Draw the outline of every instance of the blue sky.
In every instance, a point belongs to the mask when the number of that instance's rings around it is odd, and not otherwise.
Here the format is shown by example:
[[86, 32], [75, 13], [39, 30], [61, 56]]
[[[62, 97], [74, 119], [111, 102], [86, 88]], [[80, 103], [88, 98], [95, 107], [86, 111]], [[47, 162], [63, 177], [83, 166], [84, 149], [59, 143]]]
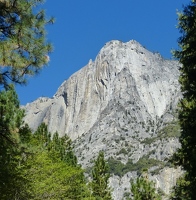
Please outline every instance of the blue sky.
[[158, 52], [165, 58], [172, 58], [171, 50], [177, 48], [177, 40], [179, 36], [179, 32], [176, 28], [177, 22], [177, 10], [182, 11], [182, 4], [187, 5], [191, 0], [103, 0], [47, 0], [43, 6], [48, 16], [54, 16], [56, 20], [54, 25], [47, 26], [48, 40], [53, 43], [54, 50], [50, 57], [51, 60], [48, 66], [43, 68], [39, 75], [29, 79], [27, 86], [17, 86], [16, 88], [21, 104], [24, 105], [35, 100], [39, 97], [52, 97], [55, 93], [62, 82], [70, 77], [75, 72], [86, 65], [90, 59], [94, 60], [96, 56], [105, 43], [111, 40], [119, 40], [126, 42], [133, 39], [138, 41], [150, 51]]

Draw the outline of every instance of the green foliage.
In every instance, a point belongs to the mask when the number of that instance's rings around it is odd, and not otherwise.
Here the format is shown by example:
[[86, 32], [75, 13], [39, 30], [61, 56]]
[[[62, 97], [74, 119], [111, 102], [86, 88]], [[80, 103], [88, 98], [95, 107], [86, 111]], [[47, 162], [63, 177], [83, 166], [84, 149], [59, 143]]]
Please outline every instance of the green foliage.
[[161, 129], [158, 135], [159, 138], [167, 138], [174, 137], [179, 138], [180, 136], [180, 126], [178, 121], [173, 121], [166, 125], [163, 129]]
[[137, 161], [139, 162], [133, 163], [131, 159], [130, 158], [126, 164], [121, 163], [120, 161], [116, 160], [112, 157], [108, 159], [108, 162], [110, 173], [113, 173], [115, 175], [121, 176], [121, 177], [128, 172], [133, 171], [137, 171], [139, 175], [140, 174], [141, 174], [143, 169], [152, 167], [153, 166], [161, 166], [164, 164], [161, 161], [150, 158], [148, 156], [144, 156]]
[[77, 166], [77, 157], [74, 155], [73, 150], [71, 139], [66, 135], [60, 138], [57, 132], [55, 133], [54, 134], [52, 138], [51, 139], [51, 134], [48, 130], [47, 125], [44, 123], [42, 123], [33, 135], [32, 139], [32, 143], [40, 147], [40, 149], [47, 149], [48, 151], [51, 155], [52, 156], [60, 158], [61, 160], [72, 166]]
[[195, 0], [192, 0], [192, 1], [189, 5], [185, 6], [183, 12], [178, 13], [178, 18], [179, 22], [178, 27], [180, 31], [181, 35], [182, 34], [178, 41], [178, 43], [180, 48], [181, 49], [174, 52], [175, 57], [181, 62], [183, 66], [180, 69], [181, 73], [180, 78], [181, 88], [184, 93], [183, 92], [183, 97], [185, 97], [189, 99], [191, 99], [196, 96], [195, 86], [196, 82], [195, 77], [195, 66], [196, 48], [195, 44], [196, 32], [196, 28], [195, 24], [196, 18], [196, 9], [195, 11], [196, 4]]
[[92, 177], [93, 179], [91, 183], [92, 191], [93, 196], [98, 200], [110, 200], [112, 199], [111, 194], [111, 192], [108, 186], [108, 181], [110, 176], [108, 172], [108, 166], [104, 158], [104, 154], [103, 152], [99, 152], [99, 154], [95, 162], [92, 172]]
[[[15, 132], [18, 132], [18, 130], [20, 127], [22, 123], [22, 119], [24, 116], [24, 111], [19, 108], [19, 103], [18, 98], [13, 86], [12, 85], [5, 91], [1, 91], [0, 96], [0, 134], [1, 140], [6, 139], [4, 140], [9, 140], [9, 142], [14, 143], [14, 141], [10, 138], [8, 137], [13, 137]], [[17, 139], [16, 137], [15, 140]]]
[[[196, 96], [196, 41], [196, 1], [192, 0], [189, 5], [184, 7], [183, 12], [179, 13], [179, 22], [178, 27], [180, 31], [181, 35], [178, 41], [180, 49], [174, 52], [175, 57], [179, 60], [182, 65], [180, 69], [180, 76], [179, 80], [181, 85], [181, 89], [183, 94], [183, 98], [180, 102], [179, 109], [179, 118], [181, 129], [181, 134], [180, 139], [181, 147], [173, 157], [175, 164], [181, 165], [186, 172], [186, 182], [188, 182], [189, 187], [184, 187], [183, 184], [179, 184], [178, 193], [179, 195], [180, 193], [179, 191], [181, 187], [181, 193], [189, 194], [187, 199], [195, 199], [196, 195], [196, 133]], [[184, 199], [179, 197], [178, 197], [180, 199]]]
[[112, 157], [111, 156], [108, 160], [109, 171], [111, 175], [112, 174], [117, 175], [121, 177], [122, 176], [125, 174], [124, 171], [124, 169], [125, 165], [119, 161], [115, 159]]
[[59, 158], [51, 157], [46, 150], [35, 154], [29, 157], [25, 164], [26, 166], [26, 171], [25, 175], [31, 183], [30, 191], [30, 195], [32, 200], [41, 199], [48, 199], [52, 200], [61, 199], [82, 199], [85, 195], [86, 186], [85, 184], [83, 172], [81, 168], [68, 165], [67, 163], [62, 161]]
[[46, 19], [44, 10], [38, 11], [38, 5], [44, 2], [42, 0], [2, 0], [0, 3], [0, 46], [1, 44], [0, 53], [0, 84], [7, 87], [7, 84], [10, 80], [16, 83], [25, 83], [26, 79], [28, 75], [33, 75], [39, 72], [42, 66], [46, 65], [49, 60], [48, 53], [51, 52], [52, 48], [50, 43], [46, 42], [46, 38], [45, 25], [54, 21], [53, 19]]
[[71, 140], [67, 136], [60, 138], [56, 132], [52, 138], [50, 133], [49, 133], [46, 124], [41, 124], [33, 135], [28, 125], [23, 124], [24, 111], [20, 109], [19, 103], [14, 88], [11, 86], [9, 90], [0, 92], [0, 153], [0, 196], [2, 200], [13, 199], [26, 199], [31, 200], [48, 199], [52, 200], [61, 199], [93, 199], [86, 185], [83, 171], [77, 163], [77, 160], [72, 150]]
[[41, 123], [33, 135], [32, 140], [33, 138], [33, 144], [35, 145], [39, 145], [43, 148], [45, 149], [47, 146], [48, 148], [48, 146], [51, 141], [51, 134], [49, 133], [47, 125], [45, 123]]
[[173, 121], [169, 123], [163, 128], [159, 131], [156, 137], [146, 138], [141, 142], [148, 145], [149, 145], [158, 140], [163, 139], [171, 138], [172, 137], [179, 138], [181, 133], [180, 132], [180, 126], [178, 121]]
[[186, 175], [187, 177], [187, 174], [184, 174], [183, 176], [178, 179], [176, 184], [172, 189], [172, 191], [170, 195], [170, 199], [173, 200], [191, 200], [191, 198], [189, 192], [190, 182], [185, 179], [187, 179]]
[[29, 191], [29, 199], [35, 200], [40, 199], [81, 199], [90, 196], [90, 191], [87, 189], [83, 171], [77, 163], [76, 157], [73, 153], [71, 145], [71, 140], [66, 136], [59, 138], [57, 131], [52, 138], [50, 133], [48, 131], [46, 124], [42, 123], [38, 128], [36, 132], [32, 136], [30, 142], [31, 147], [32, 151], [27, 157], [24, 163], [24, 175], [28, 180], [31, 185]]
[[123, 154], [127, 155], [125, 154], [128, 154], [127, 150], [124, 148], [123, 148], [116, 154], [118, 155]]
[[153, 182], [148, 180], [148, 178], [140, 177], [138, 178], [137, 178], [135, 182], [133, 181], [131, 181], [131, 191], [133, 195], [133, 200], [161, 200], [161, 198], [156, 192], [155, 186]]
[[58, 137], [58, 133], [55, 133], [53, 136], [51, 146], [57, 153], [58, 151], [59, 156], [63, 161], [72, 166], [77, 166], [77, 158], [74, 154], [73, 151], [72, 142], [70, 138], [66, 135], [60, 138]]
[[132, 194], [129, 192], [125, 192], [123, 196], [125, 200], [129, 200], [130, 198], [128, 197]]
[[28, 185], [26, 178], [22, 176], [22, 172], [20, 169], [19, 164], [22, 158], [22, 147], [20, 144], [20, 139], [19, 135], [21, 130], [22, 120], [24, 115], [24, 111], [19, 107], [19, 102], [15, 91], [13, 86], [9, 86], [9, 88], [5, 91], [0, 91], [0, 170], [0, 196], [2, 200], [13, 199], [17, 198], [18, 195], [22, 196], [26, 195], [25, 189]]

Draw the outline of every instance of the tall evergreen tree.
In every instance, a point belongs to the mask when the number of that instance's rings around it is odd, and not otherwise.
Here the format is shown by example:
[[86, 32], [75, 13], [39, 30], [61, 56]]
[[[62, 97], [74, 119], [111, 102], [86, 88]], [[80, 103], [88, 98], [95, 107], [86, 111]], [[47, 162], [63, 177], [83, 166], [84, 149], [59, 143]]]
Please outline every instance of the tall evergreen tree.
[[33, 136], [33, 137], [35, 144], [40, 145], [45, 148], [48, 147], [48, 146], [51, 141], [51, 135], [46, 124], [45, 123], [41, 123], [38, 127]]
[[189, 188], [190, 182], [187, 180], [186, 175], [185, 173], [184, 175], [178, 178], [177, 181], [176, 185], [172, 188], [170, 195], [170, 199], [173, 200], [191, 200], [190, 194], [189, 192]]
[[33, 135], [32, 139], [32, 143], [37, 146], [38, 146], [43, 149], [47, 149], [50, 154], [55, 157], [55, 156], [59, 158], [63, 161], [72, 166], [78, 166], [77, 161], [77, 157], [74, 155], [72, 143], [71, 139], [66, 135], [59, 137], [58, 132], [55, 132], [53, 136], [51, 138], [51, 134], [48, 130], [47, 124], [43, 123], [42, 122]]
[[49, 59], [48, 53], [52, 50], [51, 44], [46, 41], [45, 25], [53, 22], [53, 19], [46, 19], [44, 10], [37, 11], [37, 6], [43, 2], [43, 0], [1, 0], [0, 3], [0, 85], [7, 86], [8, 82], [12, 81], [16, 83], [25, 83], [28, 75], [33, 75], [39, 72], [42, 67], [48, 63]]
[[161, 198], [156, 192], [155, 186], [153, 182], [148, 180], [148, 178], [142, 177], [138, 177], [135, 182], [133, 180], [131, 183], [131, 191], [133, 195], [133, 200], [161, 200]]
[[104, 158], [104, 154], [101, 150], [95, 162], [92, 172], [92, 177], [93, 179], [91, 184], [92, 188], [92, 193], [94, 197], [98, 200], [110, 200], [112, 199], [111, 194], [111, 192], [108, 186], [108, 183], [110, 175], [109, 176], [108, 170], [108, 166]]
[[18, 98], [13, 86], [10, 86], [8, 90], [0, 92], [0, 196], [2, 200], [15, 199], [19, 196], [21, 197], [25, 195], [27, 198], [26, 189], [25, 189], [28, 185], [28, 181], [24, 178], [20, 169], [19, 164], [21, 160], [22, 153], [20, 143], [20, 136], [19, 136], [21, 128], [22, 123], [22, 119], [24, 115], [24, 111], [20, 109]]
[[67, 163], [68, 164], [72, 166], [78, 166], [77, 159], [77, 158], [74, 153], [73, 150], [72, 142], [70, 138], [66, 135], [65, 135], [59, 139], [60, 141], [60, 146], [59, 150], [61, 157], [61, 159]]
[[[181, 35], [178, 42], [180, 49], [176, 51], [174, 55], [179, 60], [182, 65], [180, 69], [180, 81], [183, 97], [180, 102], [179, 115], [179, 119], [181, 127], [181, 134], [180, 139], [181, 147], [178, 151], [174, 156], [175, 164], [181, 165], [186, 172], [183, 183], [185, 180], [187, 184], [179, 184], [187, 187], [181, 187], [183, 191], [181, 194], [185, 194], [185, 198], [176, 196], [176, 199], [195, 199], [196, 195], [196, 1], [192, 0], [189, 5], [184, 7], [183, 12], [179, 13], [179, 25], [178, 25]], [[178, 189], [179, 194], [179, 186]]]

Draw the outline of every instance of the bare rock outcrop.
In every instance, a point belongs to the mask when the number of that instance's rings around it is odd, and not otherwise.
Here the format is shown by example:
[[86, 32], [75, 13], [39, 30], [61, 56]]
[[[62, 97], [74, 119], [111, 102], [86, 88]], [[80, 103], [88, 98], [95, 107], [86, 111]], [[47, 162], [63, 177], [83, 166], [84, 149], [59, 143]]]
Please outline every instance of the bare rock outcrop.
[[[36, 129], [39, 124], [43, 121], [47, 123], [51, 132], [59, 131], [60, 135], [68, 134], [73, 140], [85, 133], [89, 131], [92, 126], [96, 123], [104, 109], [109, 105], [111, 101], [130, 101], [137, 103], [142, 113], [141, 115], [145, 122], [148, 117], [155, 119], [162, 116], [171, 104], [176, 104], [176, 97], [179, 91], [178, 76], [178, 62], [169, 60], [165, 60], [158, 54], [151, 53], [134, 40], [133, 40], [127, 43], [123, 43], [119, 41], [112, 41], [108, 43], [102, 48], [94, 62], [90, 61], [86, 66], [74, 74], [60, 86], [53, 98], [40, 98], [32, 103], [26, 105], [26, 120], [29, 124], [31, 128]], [[111, 107], [115, 107], [115, 104]]]

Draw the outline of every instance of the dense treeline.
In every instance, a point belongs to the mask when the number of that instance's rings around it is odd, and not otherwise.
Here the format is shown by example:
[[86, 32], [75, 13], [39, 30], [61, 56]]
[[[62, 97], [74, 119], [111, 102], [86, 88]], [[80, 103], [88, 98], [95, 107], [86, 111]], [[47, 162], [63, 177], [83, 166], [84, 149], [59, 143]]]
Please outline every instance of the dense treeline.
[[1, 132], [0, 148], [1, 146], [0, 165], [1, 165], [0, 178], [1, 182], [0, 187], [0, 193], [1, 199], [81, 199], [86, 196], [88, 196], [88, 193], [84, 176], [83, 171], [77, 163], [76, 157], [73, 153], [70, 139], [66, 136], [59, 138], [56, 132], [52, 138], [48, 130], [46, 124], [41, 124], [33, 135], [28, 126], [23, 124], [24, 111], [20, 109], [16, 94], [13, 87], [10, 87], [10, 89], [6, 91], [2, 91], [0, 94], [0, 114], [1, 122], [0, 126]]
[[9, 89], [0, 92], [0, 128], [1, 132], [0, 137], [0, 148], [1, 152], [0, 157], [0, 196], [2, 200], [15, 199], [17, 200], [22, 199], [34, 200], [47, 199], [53, 200], [62, 199], [72, 199], [76, 200], [83, 199], [100, 199], [107, 200], [111, 199], [111, 194], [108, 185], [109, 176], [107, 163], [105, 162], [103, 152], [100, 153], [96, 161], [92, 172], [93, 178], [92, 183], [87, 183], [81, 166], [77, 163], [77, 159], [72, 150], [72, 143], [68, 136], [59, 137], [57, 131], [52, 137], [46, 126], [43, 122], [33, 134], [27, 124], [23, 124], [24, 111], [20, 108], [18, 98], [13, 86], [10, 86]]

